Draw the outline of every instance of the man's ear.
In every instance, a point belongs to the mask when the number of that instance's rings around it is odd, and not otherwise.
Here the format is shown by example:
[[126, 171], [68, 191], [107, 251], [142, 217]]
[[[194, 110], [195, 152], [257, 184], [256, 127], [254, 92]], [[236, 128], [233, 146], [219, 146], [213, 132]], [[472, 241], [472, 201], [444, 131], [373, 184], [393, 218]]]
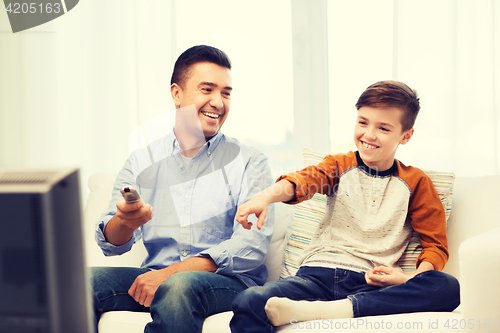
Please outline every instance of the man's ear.
[[410, 140], [414, 133], [414, 128], [412, 128], [403, 133], [403, 137], [401, 141], [400, 140], [400, 144], [405, 145]]
[[178, 84], [177, 83], [173, 83], [171, 86], [171, 93], [174, 104], [179, 108], [181, 106], [180, 95], [182, 94], [182, 90]]

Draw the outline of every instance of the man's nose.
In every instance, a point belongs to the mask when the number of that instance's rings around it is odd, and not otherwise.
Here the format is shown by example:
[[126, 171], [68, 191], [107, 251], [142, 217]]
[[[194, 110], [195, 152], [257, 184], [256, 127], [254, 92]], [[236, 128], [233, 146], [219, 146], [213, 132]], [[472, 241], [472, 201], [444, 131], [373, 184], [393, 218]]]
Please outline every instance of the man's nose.
[[210, 105], [213, 107], [217, 109], [222, 109], [224, 105], [223, 101], [222, 100], [222, 96], [218, 94], [213, 94], [213, 95], [210, 101]]

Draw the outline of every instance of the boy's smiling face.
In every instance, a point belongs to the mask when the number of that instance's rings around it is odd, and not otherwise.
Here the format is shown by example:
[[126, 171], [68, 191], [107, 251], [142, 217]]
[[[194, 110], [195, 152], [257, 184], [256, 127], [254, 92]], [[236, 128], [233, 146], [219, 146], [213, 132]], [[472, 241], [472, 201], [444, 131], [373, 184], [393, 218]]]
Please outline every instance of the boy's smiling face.
[[388, 170], [394, 164], [394, 157], [399, 144], [406, 144], [413, 135], [414, 129], [412, 128], [404, 132], [402, 129], [401, 118], [404, 112], [400, 109], [395, 107], [379, 107], [377, 108], [366, 106], [359, 108], [354, 137], [356, 146], [364, 163], [371, 168], [380, 171]]

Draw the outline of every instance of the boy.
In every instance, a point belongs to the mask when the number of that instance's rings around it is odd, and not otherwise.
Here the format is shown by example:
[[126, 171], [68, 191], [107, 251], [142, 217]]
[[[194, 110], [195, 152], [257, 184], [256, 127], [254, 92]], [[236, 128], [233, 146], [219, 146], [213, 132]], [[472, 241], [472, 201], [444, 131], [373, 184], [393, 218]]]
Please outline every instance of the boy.
[[[248, 229], [252, 226], [246, 219], [252, 213], [258, 217], [257, 228], [262, 227], [269, 203], [281, 201], [292, 205], [308, 199], [316, 193], [328, 194], [327, 211], [309, 246], [301, 256], [301, 266], [296, 276], [269, 283], [262, 287], [251, 288], [238, 295], [233, 303], [234, 316], [231, 322], [231, 332], [272, 332], [274, 326], [305, 320], [330, 319], [426, 311], [453, 311], [460, 303], [458, 280], [440, 271], [448, 259], [445, 212], [430, 179], [419, 169], [404, 165], [394, 158], [398, 145], [408, 143], [414, 132], [413, 126], [420, 107], [416, 92], [403, 83], [394, 81], [382, 81], [372, 85], [363, 92], [356, 105], [358, 112], [354, 138], [358, 152], [326, 156], [320, 164], [280, 177], [276, 183], [237, 209], [236, 220]], [[396, 264], [410, 240], [412, 228], [420, 234], [423, 250], [417, 261], [417, 271], [407, 276]]]

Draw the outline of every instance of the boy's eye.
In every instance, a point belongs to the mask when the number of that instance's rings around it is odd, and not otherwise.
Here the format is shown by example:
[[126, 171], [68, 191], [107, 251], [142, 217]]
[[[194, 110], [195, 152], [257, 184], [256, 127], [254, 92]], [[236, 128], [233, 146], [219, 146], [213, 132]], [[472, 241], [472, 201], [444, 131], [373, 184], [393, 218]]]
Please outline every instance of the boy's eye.
[[390, 130], [387, 128], [383, 127], [379, 128], [383, 131], [387, 132]]
[[364, 121], [359, 121], [359, 124], [364, 125], [368, 124]]
[[211, 88], [201, 88], [202, 91], [207, 92], [211, 92], [212, 91]]

